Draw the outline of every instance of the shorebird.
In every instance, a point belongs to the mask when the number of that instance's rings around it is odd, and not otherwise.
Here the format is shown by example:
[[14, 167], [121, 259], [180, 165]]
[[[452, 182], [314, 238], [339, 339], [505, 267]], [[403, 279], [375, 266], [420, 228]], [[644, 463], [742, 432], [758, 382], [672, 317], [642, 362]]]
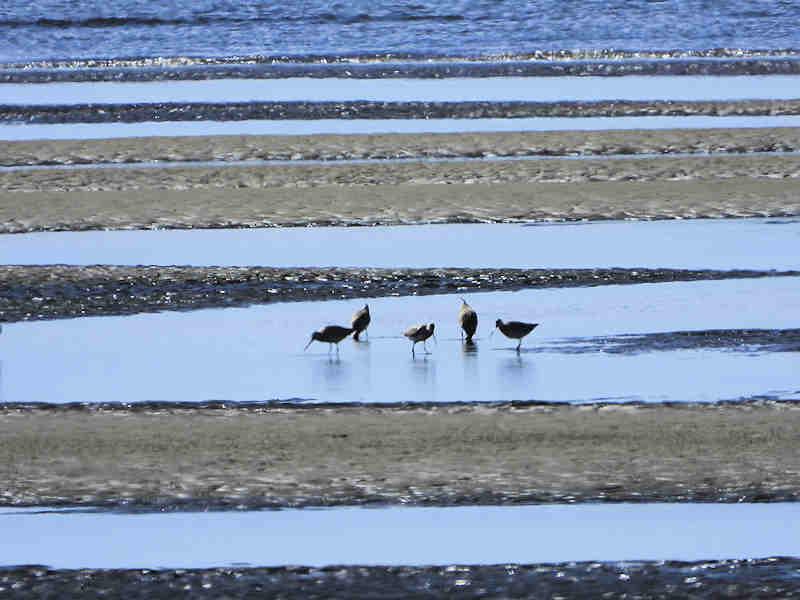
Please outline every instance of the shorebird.
[[337, 354], [339, 350], [338, 344], [345, 338], [353, 332], [353, 328], [349, 328], [335, 325], [329, 325], [312, 333], [311, 338], [306, 346], [305, 345], [304, 352], [310, 345], [314, 341], [324, 342], [330, 344], [329, 353], [332, 347], [335, 343]]
[[522, 339], [531, 332], [538, 326], [538, 323], [529, 323], [514, 321], [504, 322], [500, 319], [496, 319], [496, 326], [506, 337], [519, 340], [516, 349], [519, 353]]
[[365, 304], [363, 308], [355, 312], [351, 320], [352, 329], [354, 330], [353, 339], [359, 342], [359, 337], [362, 332], [365, 332], [370, 323], [371, 319], [368, 304]]
[[464, 333], [466, 333], [466, 343], [470, 345], [477, 328], [478, 320], [477, 314], [473, 308], [462, 298], [462, 306], [459, 312], [458, 321]]
[[424, 342], [434, 334], [435, 323], [431, 323], [427, 325], [423, 324], [411, 327], [404, 332], [404, 336], [413, 342], [412, 345], [412, 355], [414, 355], [414, 350], [416, 343], [423, 342], [423, 346], [426, 354], [429, 353]]

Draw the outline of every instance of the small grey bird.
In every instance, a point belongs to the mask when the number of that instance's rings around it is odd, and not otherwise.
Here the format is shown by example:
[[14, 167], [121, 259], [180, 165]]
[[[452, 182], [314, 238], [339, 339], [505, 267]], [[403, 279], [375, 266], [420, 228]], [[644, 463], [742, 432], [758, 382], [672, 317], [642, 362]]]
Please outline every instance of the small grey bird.
[[516, 350], [519, 352], [522, 339], [523, 338], [534, 330], [538, 325], [538, 323], [529, 323], [514, 321], [504, 322], [500, 319], [496, 319], [496, 326], [506, 337], [519, 340]]
[[404, 336], [413, 342], [412, 345], [412, 355], [414, 355], [414, 350], [416, 343], [423, 342], [423, 346], [426, 354], [429, 353], [425, 343], [427, 339], [434, 335], [435, 323], [431, 323], [427, 325], [422, 324], [411, 327], [404, 332]]
[[335, 325], [329, 325], [312, 333], [311, 338], [306, 346], [305, 345], [304, 351], [310, 346], [313, 341], [317, 341], [330, 344], [329, 353], [332, 347], [335, 343], [337, 354], [339, 350], [338, 344], [349, 335], [353, 332], [353, 328], [344, 327]]
[[355, 312], [351, 320], [352, 329], [354, 330], [353, 339], [359, 342], [359, 337], [362, 332], [365, 333], [371, 321], [370, 313], [368, 304], [365, 304], [363, 308]]
[[470, 345], [477, 328], [478, 320], [477, 314], [473, 308], [462, 298], [462, 304], [458, 318], [459, 323], [464, 333], [466, 333], [466, 343]]

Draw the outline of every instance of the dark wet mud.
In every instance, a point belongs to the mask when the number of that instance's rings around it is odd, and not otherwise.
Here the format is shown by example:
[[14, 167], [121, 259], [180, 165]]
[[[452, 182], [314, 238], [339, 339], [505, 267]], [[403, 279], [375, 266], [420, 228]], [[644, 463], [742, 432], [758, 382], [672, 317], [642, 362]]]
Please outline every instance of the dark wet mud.
[[800, 73], [800, 63], [795, 56], [782, 56], [778, 53], [724, 60], [708, 60], [707, 56], [677, 56], [663, 61], [665, 52], [656, 58], [640, 52], [635, 59], [626, 55], [607, 61], [567, 55], [557, 58], [553, 56], [519, 57], [499, 62], [490, 57], [463, 58], [455, 57], [443, 60], [397, 62], [376, 57], [360, 57], [350, 61], [333, 55], [317, 62], [310, 57], [264, 57], [254, 57], [237, 62], [211, 59], [185, 58], [181, 61], [162, 59], [157, 66], [145, 60], [117, 60], [73, 61], [68, 66], [46, 62], [21, 65], [0, 65], [0, 83], [98, 82], [103, 81], [125, 82], [255, 78], [268, 79], [292, 77], [370, 79], [534, 76], [539, 77], [565, 76], [682, 75], [787, 75]]
[[719, 330], [684, 331], [618, 335], [592, 338], [574, 338], [557, 343], [524, 349], [523, 352], [560, 352], [574, 354], [601, 352], [615, 354], [636, 354], [644, 352], [690, 350], [725, 350], [754, 353], [767, 352], [800, 352], [800, 329], [727, 329]]
[[52, 570], [42, 566], [23, 566], [0, 569], [0, 592], [14, 598], [74, 597], [91, 598], [182, 598], [259, 597], [308, 599], [313, 598], [567, 598], [800, 598], [800, 559], [775, 557], [751, 560], [729, 560], [694, 562], [645, 562], [611, 563], [587, 562], [553, 564], [459, 565], [427, 567], [333, 566], [321, 568], [301, 567], [256, 568], [230, 567], [210, 569]]
[[450, 118], [473, 119], [502, 118], [563, 117], [698, 116], [800, 115], [800, 100], [692, 101], [618, 101], [561, 101], [557, 102], [495, 101], [435, 102], [350, 101], [312, 102], [301, 101], [267, 102], [194, 103], [186, 102], [118, 104], [22, 105], [0, 105], [0, 123], [54, 124], [59, 123], [90, 123], [211, 120], [216, 121], [264, 120], [375, 119], [433, 119]]
[[82, 267], [62, 266], [0, 266], [0, 322], [24, 321], [96, 315], [120, 315], [159, 311], [238, 306], [275, 302], [459, 293], [474, 291], [510, 291], [524, 289], [752, 278], [799, 275], [796, 271], [634, 269], [363, 269], [317, 268], [294, 269], [261, 267], [148, 267], [102, 266]]

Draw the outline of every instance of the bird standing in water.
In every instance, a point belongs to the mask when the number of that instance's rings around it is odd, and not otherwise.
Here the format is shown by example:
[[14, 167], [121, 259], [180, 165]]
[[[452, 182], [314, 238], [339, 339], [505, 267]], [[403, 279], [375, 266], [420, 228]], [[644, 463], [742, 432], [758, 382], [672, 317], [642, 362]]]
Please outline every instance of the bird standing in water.
[[412, 357], [414, 354], [414, 350], [416, 343], [423, 342], [423, 346], [426, 354], [429, 353], [425, 344], [426, 340], [434, 334], [435, 323], [431, 323], [427, 325], [423, 324], [411, 327], [404, 332], [404, 336], [413, 342], [412, 345]]
[[336, 352], [339, 353], [339, 348], [338, 344], [349, 335], [353, 332], [353, 328], [344, 327], [335, 325], [329, 325], [319, 330], [312, 333], [311, 338], [306, 346], [305, 345], [304, 351], [310, 346], [313, 341], [317, 341], [330, 344], [329, 353], [332, 345], [336, 344]]
[[353, 337], [354, 341], [359, 341], [359, 337], [362, 332], [365, 333], [368, 326], [369, 326], [371, 319], [368, 304], [365, 304], [363, 308], [355, 312], [351, 320], [352, 328], [354, 332]]
[[538, 323], [529, 323], [514, 321], [504, 322], [500, 319], [496, 319], [496, 326], [506, 337], [519, 340], [516, 350], [520, 351], [521, 342], [523, 338], [534, 330], [538, 325]]
[[473, 308], [462, 298], [462, 306], [459, 313], [458, 320], [461, 327], [466, 336], [466, 344], [472, 344], [472, 339], [477, 329], [478, 319], [477, 314]]

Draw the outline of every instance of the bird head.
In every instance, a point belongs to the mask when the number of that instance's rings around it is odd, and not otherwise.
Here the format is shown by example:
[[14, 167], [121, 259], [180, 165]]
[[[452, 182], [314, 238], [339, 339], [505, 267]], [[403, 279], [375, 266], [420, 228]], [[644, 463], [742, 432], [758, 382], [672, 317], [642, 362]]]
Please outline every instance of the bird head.
[[501, 326], [502, 322], [502, 320], [501, 319], [497, 319], [495, 323], [495, 327], [498, 328]]
[[304, 348], [304, 352], [310, 346], [313, 341], [318, 340], [319, 340], [320, 332], [316, 331], [311, 334], [311, 337], [309, 341]]

